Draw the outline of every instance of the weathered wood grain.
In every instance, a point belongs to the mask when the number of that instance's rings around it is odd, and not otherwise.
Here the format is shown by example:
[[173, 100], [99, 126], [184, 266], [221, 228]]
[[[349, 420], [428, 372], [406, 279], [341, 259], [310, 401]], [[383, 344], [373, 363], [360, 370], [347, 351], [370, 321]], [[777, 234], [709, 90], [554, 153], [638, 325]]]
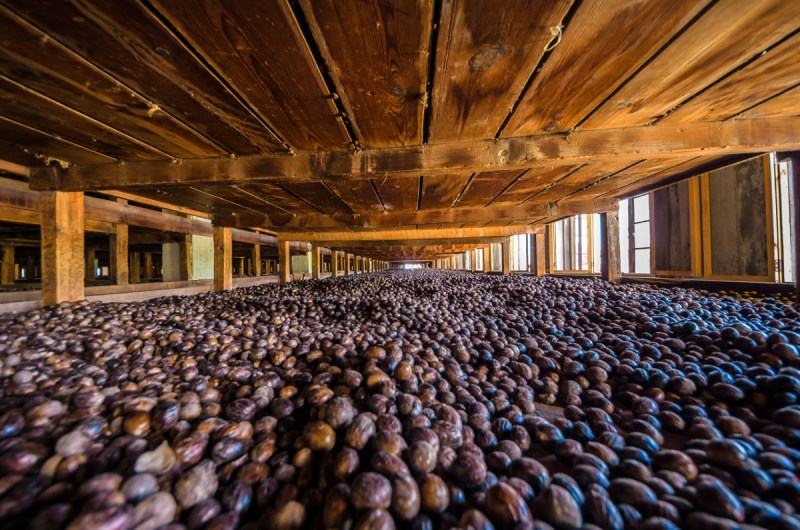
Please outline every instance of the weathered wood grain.
[[42, 193], [40, 198], [42, 226], [41, 233], [42, 248], [41, 253], [42, 279], [41, 286], [43, 306], [52, 306], [62, 302], [83, 300], [84, 295], [84, 197], [82, 192], [66, 192], [51, 191]]
[[233, 285], [232, 272], [232, 237], [231, 228], [227, 227], [214, 227], [213, 230], [214, 266], [213, 291], [223, 291], [232, 289]]
[[605, 0], [586, 0], [581, 3], [564, 32], [561, 41], [555, 48], [523, 97], [502, 133], [506, 137], [571, 130], [686, 25], [709, 1], [683, 0], [672, 2], [648, 0], [609, 2]]
[[743, 119], [756, 118], [763, 118], [789, 115], [794, 116], [800, 115], [800, 85], [798, 85], [777, 96], [755, 106], [741, 113], [737, 118]]
[[176, 157], [218, 156], [225, 153], [216, 144], [164, 112], [154, 112], [152, 102], [131, 90], [66, 47], [4, 7], [0, 5], [0, 70], [9, 77], [31, 89], [44, 94], [74, 109]]
[[26, 87], [0, 74], [0, 113], [5, 117], [61, 139], [83, 146], [114, 159], [123, 160], [153, 160], [170, 158], [168, 155], [135, 139]]
[[[676, 172], [685, 171], [693, 166], [689, 165], [692, 160], [698, 160], [697, 156], [687, 158], [665, 159], [644, 160], [631, 167], [624, 169], [610, 178], [597, 183], [575, 195], [581, 198], [590, 198], [597, 197], [609, 192], [634, 184], [644, 178], [665, 178]], [[675, 172], [667, 173], [667, 171], [674, 168]]]
[[45, 164], [53, 160], [78, 164], [101, 164], [111, 162], [113, 158], [91, 149], [52, 135], [16, 121], [0, 116], [0, 141], [6, 144], [17, 144], [22, 146]]
[[667, 115], [663, 122], [713, 121], [727, 119], [796, 85], [800, 80], [800, 33], [787, 40], [752, 63], [740, 69]]
[[155, 104], [225, 148], [228, 152], [245, 154], [283, 151], [282, 144], [247, 109], [243, 107], [221, 83], [138, 1], [108, 3], [91, 0], [32, 0], [15, 3], [13, 10], [80, 54], [88, 60]]
[[650, 123], [680, 104], [703, 88], [709, 86], [757, 54], [771, 46], [797, 28], [797, 20], [800, 15], [800, 3], [780, 0], [720, 0], [608, 100], [581, 125], [585, 129], [596, 129], [635, 126]]
[[478, 2], [467, 0], [445, 0], [442, 5], [431, 107], [430, 142], [439, 142], [478, 139], [493, 137], [499, 129], [543, 55], [547, 44], [554, 38], [551, 29], [560, 25], [573, 0], [538, 1], [534, 0], [509, 0], [501, 2]]
[[350, 140], [316, 63], [289, 6], [288, 0], [264, 2], [225, 2], [221, 0], [155, 0], [158, 9], [214, 68], [278, 133], [287, 142], [296, 149], [334, 149], [346, 147]]
[[584, 189], [596, 183], [609, 179], [613, 179], [615, 175], [624, 170], [632, 165], [630, 161], [618, 161], [601, 164], [587, 164], [558, 181], [557, 185], [550, 186], [534, 197], [531, 201], [539, 201], [556, 202], [569, 198]]
[[602, 279], [612, 283], [620, 283], [621, 279], [620, 229], [619, 224], [619, 215], [618, 211], [611, 211], [600, 214], [601, 256], [600, 272]]
[[287, 183], [283, 185], [286, 190], [301, 198], [307, 202], [320, 212], [327, 214], [354, 214], [353, 210], [335, 194], [322, 182], [311, 182], [307, 183]]
[[327, 181], [326, 183], [330, 189], [342, 199], [351, 209], [355, 213], [362, 214], [383, 212], [384, 208], [370, 180], [356, 180], [348, 182], [334, 181]]
[[81, 190], [141, 187], [169, 184], [228, 184], [263, 181], [285, 181], [300, 182], [317, 180], [373, 178], [382, 197], [381, 189], [395, 180], [411, 176], [445, 174], [455, 172], [505, 170], [591, 162], [600, 163], [616, 160], [636, 160], [698, 155], [713, 156], [736, 153], [755, 153], [771, 150], [788, 151], [800, 149], [800, 118], [794, 117], [772, 118], [679, 124], [671, 123], [597, 131], [579, 131], [567, 136], [556, 134], [507, 139], [459, 142], [421, 146], [364, 150], [356, 153], [345, 151], [298, 153], [294, 156], [266, 155], [190, 160], [133, 162], [123, 165], [99, 164], [67, 168], [38, 168], [31, 171], [31, 185], [39, 189]]
[[247, 192], [252, 193], [279, 207], [281, 211], [292, 213], [318, 213], [318, 211], [279, 185], [270, 183], [260, 183], [258, 184], [249, 184], [241, 186], [241, 189]]
[[381, 180], [375, 179], [373, 182], [381, 200], [387, 212], [398, 211], [416, 211], [419, 195], [419, 177], [402, 177], [400, 178], [389, 178]]
[[482, 172], [473, 174], [458, 200], [456, 206], [473, 206], [484, 205], [490, 200], [496, 197], [521, 175], [525, 172], [521, 171], [510, 170], [506, 171]]
[[429, 209], [439, 209], [453, 207], [458, 195], [464, 187], [469, 179], [469, 175], [459, 174], [454, 174], [450, 175], [440, 175], [424, 176], [422, 180], [422, 185], [420, 201], [420, 209], [424, 210]]
[[539, 194], [550, 187], [554, 186], [579, 168], [579, 166], [559, 166], [540, 168], [534, 168], [528, 171], [517, 179], [515, 183], [498, 196], [494, 197], [492, 204], [521, 204], [534, 198]]
[[331, 75], [360, 142], [367, 147], [379, 147], [420, 144], [422, 140], [423, 116], [427, 77], [427, 64], [433, 7], [433, 0], [300, 0], [300, 4]]

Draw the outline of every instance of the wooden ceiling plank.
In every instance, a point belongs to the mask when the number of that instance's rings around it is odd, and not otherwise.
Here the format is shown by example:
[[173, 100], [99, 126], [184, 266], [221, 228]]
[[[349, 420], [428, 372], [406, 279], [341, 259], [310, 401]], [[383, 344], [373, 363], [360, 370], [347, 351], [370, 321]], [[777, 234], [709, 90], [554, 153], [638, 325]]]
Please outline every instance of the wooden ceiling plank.
[[350, 182], [332, 181], [325, 182], [349, 207], [355, 213], [360, 214], [379, 213], [384, 211], [384, 207], [376, 193], [373, 185], [370, 180], [359, 180]]
[[367, 215], [332, 215], [316, 214], [300, 215], [278, 214], [254, 214], [250, 212], [242, 212], [232, 216], [214, 215], [213, 220], [216, 225], [244, 228], [261, 227], [276, 231], [286, 231], [298, 228], [313, 229], [328, 227], [353, 227], [376, 228], [391, 226], [414, 225], [438, 223], [462, 223], [480, 220], [489, 221], [524, 219], [538, 216], [553, 215], [557, 212], [568, 214], [601, 211], [611, 208], [616, 204], [614, 200], [600, 200], [596, 201], [565, 201], [558, 204], [547, 203], [543, 201], [532, 202], [523, 206], [516, 205], [416, 211], [401, 211]]
[[522, 171], [512, 170], [507, 171], [500, 171], [480, 172], [475, 174], [462, 194], [459, 199], [455, 207], [463, 207], [484, 205], [488, 198], [493, 198], [503, 191], [523, 173]]
[[558, 185], [550, 187], [534, 197], [531, 201], [559, 202], [568, 198], [575, 193], [595, 183], [611, 178], [616, 174], [640, 162], [618, 161], [616, 163], [590, 164], [586, 164], [557, 183]]
[[387, 212], [391, 212], [397, 210], [412, 210], [416, 211], [419, 197], [419, 178], [415, 176], [411, 177], [389, 178], [381, 180], [375, 179], [373, 181], [380, 198]]
[[322, 213], [329, 214], [354, 214], [353, 210], [327, 187], [323, 182], [309, 182], [307, 183], [287, 183], [283, 185], [286, 190], [296, 195], [309, 203]]
[[242, 185], [241, 188], [262, 197], [266, 200], [279, 206], [282, 210], [292, 213], [318, 213], [318, 210], [313, 209], [309, 204], [301, 200], [296, 196], [292, 194], [276, 183], [259, 183], [257, 184], [250, 184]]
[[478, 2], [467, 0], [446, 0], [442, 5], [441, 24], [436, 51], [436, 66], [432, 96], [430, 142], [441, 142], [479, 139], [493, 137], [499, 129], [543, 55], [548, 44], [554, 37], [550, 30], [559, 26], [570, 8], [573, 0], [560, 0], [544, 2], [536, 0], [508, 0], [501, 2]]
[[431, 209], [440, 209], [452, 207], [456, 199], [471, 176], [468, 174], [453, 174], [449, 175], [441, 175], [423, 176], [422, 183], [420, 209], [424, 210]]
[[321, 73], [286, 0], [263, 2], [226, 2], [222, 0], [155, 0], [154, 5], [170, 22], [233, 88], [292, 148], [305, 150], [346, 148], [350, 139], [326, 86]]
[[316, 43], [325, 61], [358, 140], [365, 147], [383, 147], [421, 144], [433, 4], [431, 0], [300, 0], [300, 4]]
[[764, 118], [783, 116], [789, 115], [796, 116], [800, 115], [800, 83], [798, 85], [774, 97], [740, 113], [736, 118], [741, 119]]
[[341, 228], [332, 230], [308, 232], [295, 231], [279, 233], [278, 240], [317, 242], [331, 240], [342, 241], [380, 241], [384, 243], [400, 240], [417, 239], [458, 238], [508, 236], [520, 233], [532, 233], [532, 228], [526, 225], [516, 225], [489, 229], [476, 228], [454, 229], [433, 229], [427, 230], [405, 229], [389, 229], [385, 228], [378, 230], [347, 231]]
[[691, 166], [692, 161], [700, 160], [697, 156], [689, 158], [663, 159], [646, 160], [628, 169], [626, 169], [610, 178], [597, 183], [590, 188], [580, 192], [573, 197], [578, 198], [595, 198], [603, 195], [608, 192], [633, 183], [647, 176], [663, 175], [669, 175], [668, 171], [674, 168], [682, 168], [675, 171], [683, 171]]
[[729, 118], [796, 85], [800, 80], [800, 32], [761, 57], [731, 75], [682, 105], [665, 117], [662, 122], [715, 121]]
[[11, 144], [18, 144], [25, 147], [26, 151], [30, 152], [45, 163], [49, 159], [76, 164], [102, 164], [115, 161], [111, 157], [77, 144], [7, 118], [0, 115], [0, 141]]
[[503, 236], [496, 236], [492, 237], [475, 237], [455, 238], [449, 237], [421, 239], [391, 240], [391, 242], [370, 240], [331, 240], [315, 241], [318, 245], [336, 249], [392, 248], [401, 247], [420, 247], [449, 246], [454, 247], [468, 245], [476, 245], [502, 242], [506, 238]]
[[[296, 182], [372, 178], [386, 207], [398, 205], [385, 199], [383, 190], [412, 175], [432, 175], [466, 171], [485, 171], [613, 161], [700, 155], [711, 157], [735, 153], [755, 153], [773, 150], [787, 151], [800, 149], [800, 117], [778, 117], [774, 118], [681, 124], [666, 123], [650, 126], [594, 131], [579, 131], [567, 136], [557, 134], [526, 137], [368, 150], [357, 152], [302, 152], [294, 156], [274, 155], [171, 161], [145, 161], [122, 164], [94, 164], [74, 166], [66, 169], [55, 167], [30, 169], [31, 185], [37, 189], [56, 189], [72, 191], [112, 188], [116, 189], [183, 184], [193, 185], [236, 184], [271, 181]], [[415, 194], [418, 187], [412, 184]]]
[[285, 150], [280, 141], [228, 92], [225, 88], [143, 4], [137, 1], [107, 3], [100, 0], [31, 0], [14, 4], [15, 11], [135, 91], [145, 96], [157, 106], [154, 112], [163, 109], [233, 153], [244, 154], [281, 152]]
[[673, 2], [654, 0], [608, 2], [607, 0], [583, 0], [563, 33], [560, 43], [556, 46], [522, 98], [503, 131], [502, 136], [509, 137], [571, 130], [662, 47], [708, 4], [709, 0], [680, 0]]
[[495, 198], [492, 204], [520, 204], [530, 199], [538, 193], [557, 183], [579, 167], [570, 165], [568, 166], [554, 166], [532, 169], [522, 176], [501, 194]]
[[15, 121], [28, 125], [46, 133], [63, 138], [118, 160], [153, 160], [171, 158], [168, 154], [148, 145], [30, 89], [0, 74], [0, 114]]
[[44, 94], [76, 110], [176, 157], [220, 156], [224, 151], [211, 141], [164, 112], [152, 112], [152, 103], [134, 92], [61, 44], [0, 5], [0, 70], [17, 82], [31, 89]]
[[[643, 125], [653, 122], [697, 93], [738, 68], [744, 63], [781, 40], [797, 28], [797, 20], [800, 15], [800, 3], [781, 0], [720, 0], [590, 116], [581, 126], [585, 130]], [[735, 110], [727, 115], [735, 114]]]

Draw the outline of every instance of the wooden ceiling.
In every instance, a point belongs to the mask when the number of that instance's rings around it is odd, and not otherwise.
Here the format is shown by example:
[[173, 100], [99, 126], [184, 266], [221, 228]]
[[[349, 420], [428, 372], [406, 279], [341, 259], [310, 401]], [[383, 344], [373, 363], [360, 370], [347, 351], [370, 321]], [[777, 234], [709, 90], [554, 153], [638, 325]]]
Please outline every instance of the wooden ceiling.
[[[210, 214], [217, 224], [261, 227], [298, 236], [326, 232], [349, 233], [357, 240], [366, 232], [451, 230], [463, 235], [489, 236], [528, 229], [567, 214], [608, 209], [620, 198], [774, 149], [800, 149], [800, 2], [789, 0], [463, 0], [275, 0], [231, 2], [220, 0], [0, 0], [0, 160], [30, 168], [31, 186], [40, 189], [91, 190], [118, 189]], [[417, 247], [395, 245], [382, 255], [394, 257]]]

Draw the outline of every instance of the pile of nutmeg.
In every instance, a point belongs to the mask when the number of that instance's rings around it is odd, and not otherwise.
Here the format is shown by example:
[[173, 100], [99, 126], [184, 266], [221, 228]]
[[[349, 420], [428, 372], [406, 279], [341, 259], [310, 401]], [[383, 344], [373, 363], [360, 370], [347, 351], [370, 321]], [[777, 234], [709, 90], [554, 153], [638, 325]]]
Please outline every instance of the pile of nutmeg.
[[563, 529], [800, 529], [800, 360], [800, 313], [772, 297], [747, 299], [692, 290], [609, 284], [593, 279], [510, 277], [439, 271], [393, 271], [132, 303], [73, 303], [0, 318], [0, 529], [145, 530], [349, 528], [353, 529], [548, 528]]

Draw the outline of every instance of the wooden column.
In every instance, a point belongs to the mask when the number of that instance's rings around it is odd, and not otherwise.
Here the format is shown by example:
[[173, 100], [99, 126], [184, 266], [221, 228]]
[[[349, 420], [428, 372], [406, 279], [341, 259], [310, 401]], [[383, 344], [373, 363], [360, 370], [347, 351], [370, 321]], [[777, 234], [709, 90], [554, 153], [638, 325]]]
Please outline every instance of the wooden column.
[[91, 248], [85, 250], [85, 276], [87, 282], [92, 282], [96, 280], [96, 270], [95, 266], [96, 260], [96, 256], [95, 249]]
[[134, 252], [130, 254], [130, 283], [137, 284], [141, 282], [141, 252]]
[[545, 275], [545, 259], [546, 253], [545, 236], [544, 232], [533, 234], [534, 248], [533, 246], [534, 268], [532, 272], [538, 277]]
[[261, 243], [255, 243], [251, 251], [251, 275], [257, 277], [261, 275]]
[[145, 283], [150, 282], [152, 278], [153, 268], [152, 252], [144, 252], [144, 279]]
[[320, 279], [321, 276], [322, 260], [321, 250], [318, 244], [314, 243], [313, 242], [311, 250], [311, 267], [312, 279]]
[[114, 233], [110, 235], [109, 241], [110, 245], [110, 272], [112, 281], [118, 285], [125, 285], [129, 283], [128, 243], [129, 229], [127, 224], [116, 224], [114, 227]]
[[279, 279], [281, 283], [287, 283], [291, 281], [291, 255], [289, 241], [285, 240], [278, 240], [279, 266]]
[[214, 265], [214, 270], [213, 291], [223, 291], [232, 289], [233, 285], [232, 272], [232, 229], [229, 227], [222, 227], [214, 226], [213, 231]]
[[345, 251], [344, 256], [343, 267], [343, 271], [344, 275], [346, 275], [350, 274], [350, 257], [351, 255]]
[[483, 247], [483, 272], [485, 273], [491, 271], [491, 265], [490, 246]]
[[510, 261], [510, 250], [511, 242], [509, 238], [501, 243], [502, 263], [502, 273], [506, 276], [510, 275], [511, 262]]
[[600, 214], [601, 263], [601, 277], [605, 280], [614, 283], [619, 283], [621, 279], [621, 269], [619, 235], [619, 218], [617, 210]]
[[4, 244], [2, 248], [2, 262], [0, 265], [0, 284], [10, 285], [15, 283], [15, 252], [13, 244]]
[[186, 234], [183, 238], [183, 240], [179, 242], [179, 255], [180, 279], [183, 281], [188, 281], [193, 279], [193, 261], [192, 238], [192, 234]]
[[84, 194], [80, 192], [45, 191], [40, 193], [42, 262], [42, 306], [48, 306], [67, 301], [75, 301], [84, 299]]
[[477, 249], [473, 249], [471, 252], [471, 261], [470, 259], [471, 265], [471, 270], [472, 272], [476, 272], [477, 268]]
[[331, 257], [331, 268], [332, 276], [335, 277], [339, 275], [339, 251], [332, 250]]

